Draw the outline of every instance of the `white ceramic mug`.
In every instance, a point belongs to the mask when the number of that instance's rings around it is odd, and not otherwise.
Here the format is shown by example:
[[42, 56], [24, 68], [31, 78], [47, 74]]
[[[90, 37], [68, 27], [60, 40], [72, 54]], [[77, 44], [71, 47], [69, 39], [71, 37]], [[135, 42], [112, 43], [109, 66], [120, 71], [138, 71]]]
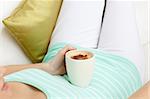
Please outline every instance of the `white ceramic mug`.
[[[90, 84], [92, 77], [94, 68], [95, 62], [94, 54], [88, 51], [78, 50], [73, 50], [66, 53], [66, 66], [67, 74], [69, 78], [69, 80], [71, 83], [80, 87], [86, 87]], [[87, 54], [92, 56], [91, 57], [87, 59], [81, 60], [79, 60], [71, 58], [73, 56], [79, 55], [80, 54], [86, 55], [84, 54], [86, 54], [89, 53]]]

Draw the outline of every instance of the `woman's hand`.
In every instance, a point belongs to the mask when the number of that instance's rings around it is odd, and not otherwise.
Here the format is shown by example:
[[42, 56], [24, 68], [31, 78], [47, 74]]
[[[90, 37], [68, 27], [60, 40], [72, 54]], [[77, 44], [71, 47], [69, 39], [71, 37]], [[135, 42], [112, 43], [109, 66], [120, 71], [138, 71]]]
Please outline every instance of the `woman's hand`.
[[75, 50], [77, 49], [69, 45], [66, 46], [57, 53], [53, 60], [49, 61], [48, 65], [47, 66], [46, 71], [52, 74], [56, 74], [54, 75], [60, 74], [61, 75], [66, 73], [65, 60], [65, 56], [66, 52], [73, 50]]
[[0, 91], [4, 83], [3, 76], [16, 72], [18, 72], [18, 71], [30, 68], [34, 68], [41, 69], [51, 74], [56, 74], [54, 75], [59, 74], [64, 74], [66, 73], [65, 64], [65, 56], [66, 52], [71, 51], [69, 50], [73, 50], [77, 49], [69, 45], [66, 46], [60, 50], [52, 60], [47, 63], [30, 64], [21, 65], [17, 65], [5, 66], [5, 69], [4, 67], [0, 67]]

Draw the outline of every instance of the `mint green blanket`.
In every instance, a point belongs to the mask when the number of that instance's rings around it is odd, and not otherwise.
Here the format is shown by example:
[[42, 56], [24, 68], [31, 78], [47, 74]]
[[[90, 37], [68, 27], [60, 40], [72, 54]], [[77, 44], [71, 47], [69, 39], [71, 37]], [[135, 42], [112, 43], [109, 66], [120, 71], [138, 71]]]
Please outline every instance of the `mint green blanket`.
[[[125, 99], [138, 89], [141, 87], [141, 82], [139, 74], [134, 64], [125, 58], [95, 49], [91, 49], [83, 48], [74, 45], [77, 49], [81, 49], [90, 51], [94, 53], [96, 58], [96, 65], [93, 78], [91, 84], [86, 88], [82, 88], [75, 86], [71, 84], [67, 81], [67, 77], [66, 75], [62, 76], [54, 76], [47, 73], [41, 70], [35, 69], [28, 69], [9, 75], [5, 77], [6, 82], [11, 81], [16, 81], [21, 82], [32, 85], [33, 86], [41, 90], [46, 94], [47, 98], [48, 99]], [[48, 52], [43, 61], [43, 62], [47, 62], [53, 58], [60, 49], [64, 47], [67, 43], [57, 43], [50, 47], [50, 48]]]

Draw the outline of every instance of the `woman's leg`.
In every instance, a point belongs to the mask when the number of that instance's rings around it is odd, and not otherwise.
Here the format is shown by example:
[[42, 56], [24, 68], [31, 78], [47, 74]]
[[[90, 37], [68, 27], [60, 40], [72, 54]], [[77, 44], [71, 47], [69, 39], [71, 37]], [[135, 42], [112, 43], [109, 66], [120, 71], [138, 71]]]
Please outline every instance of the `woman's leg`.
[[138, 70], [139, 70], [142, 80], [145, 80], [144, 76], [145, 72], [145, 64], [144, 59], [143, 50], [140, 44], [139, 39], [138, 30], [136, 25], [135, 14], [134, 10], [132, 6], [131, 2], [125, 1], [114, 1], [108, 0], [106, 6], [104, 17], [104, 19], [100, 36], [99, 45], [98, 43], [98, 48], [113, 53], [123, 56], [131, 60], [136, 65]]
[[64, 0], [62, 6], [59, 17], [58, 18], [57, 23], [52, 36], [50, 45], [54, 44], [56, 42], [67, 42], [85, 47], [96, 48], [100, 29], [101, 25], [101, 21], [103, 12], [104, 4], [104, 0], [97, 1], [93, 0], [86, 1], [74, 0]]

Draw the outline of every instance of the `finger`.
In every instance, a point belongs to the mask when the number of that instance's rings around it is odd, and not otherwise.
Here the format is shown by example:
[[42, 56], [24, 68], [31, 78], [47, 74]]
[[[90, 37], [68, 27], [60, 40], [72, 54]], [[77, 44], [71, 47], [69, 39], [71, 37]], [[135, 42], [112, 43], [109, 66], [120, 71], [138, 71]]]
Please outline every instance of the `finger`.
[[65, 53], [71, 50], [73, 50], [77, 49], [69, 45], [66, 46], [62, 49], [59, 51], [59, 55], [65, 56], [63, 55], [67, 54]]
[[65, 46], [66, 50], [71, 50], [76, 49], [76, 48], [70, 45], [67, 45]]
[[65, 48], [63, 50], [65, 53], [71, 50], [76, 50], [76, 48], [70, 45], [69, 45], [65, 46]]

